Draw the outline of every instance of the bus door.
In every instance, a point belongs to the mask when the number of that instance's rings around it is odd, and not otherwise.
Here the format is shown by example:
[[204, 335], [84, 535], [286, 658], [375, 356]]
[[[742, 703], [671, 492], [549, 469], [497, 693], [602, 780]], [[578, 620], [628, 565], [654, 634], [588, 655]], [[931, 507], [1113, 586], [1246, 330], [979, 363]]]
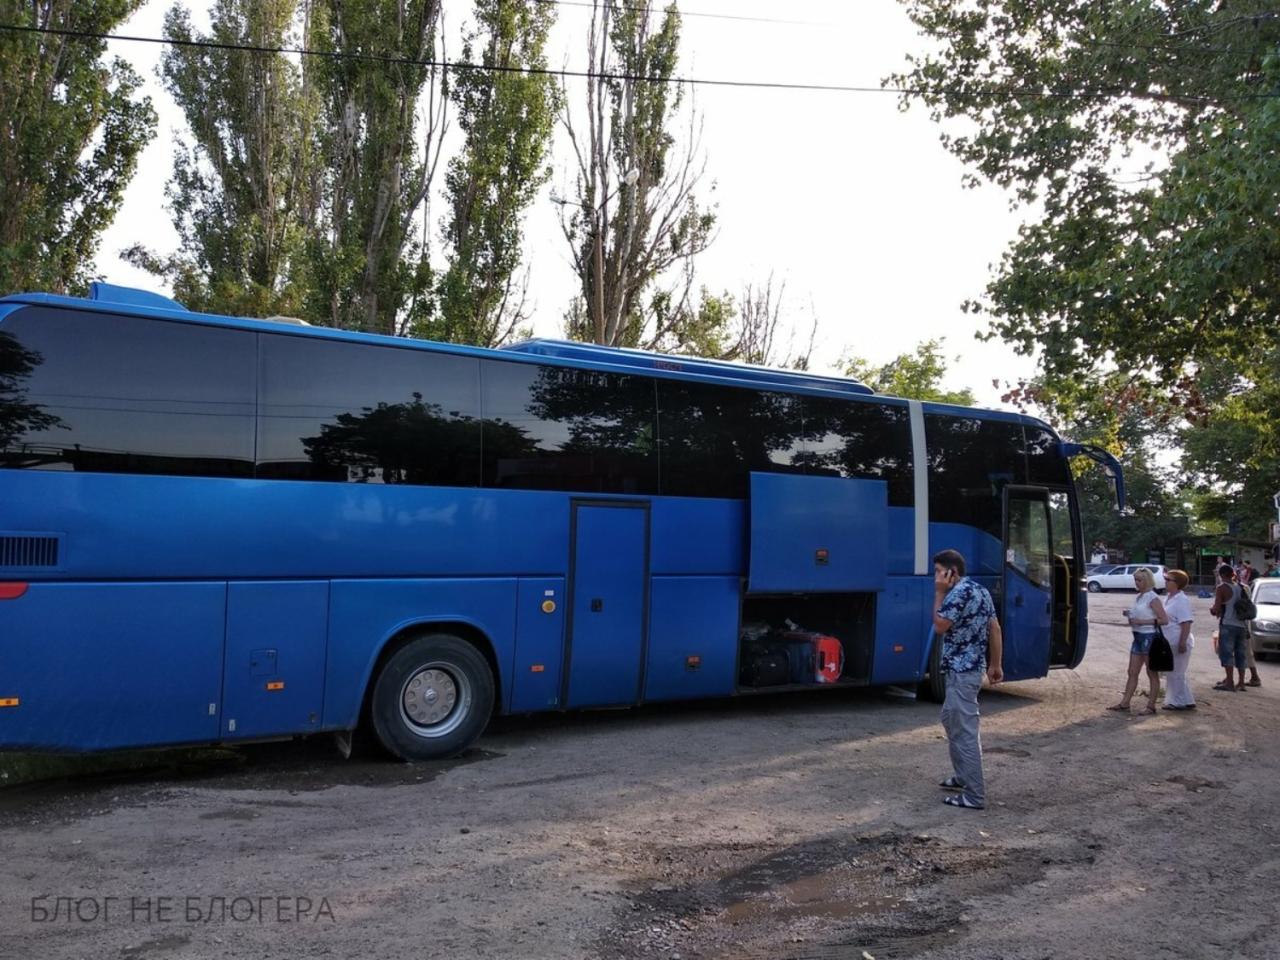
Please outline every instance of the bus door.
[[1004, 640], [1002, 665], [1005, 679], [1012, 680], [1043, 676], [1047, 672], [1052, 625], [1054, 572], [1048, 494], [1044, 488], [1005, 486], [1004, 491], [1002, 605], [1000, 617]]
[[640, 700], [647, 628], [647, 603], [649, 516], [648, 504], [620, 501], [574, 502], [570, 538], [572, 559], [570, 572], [568, 641], [566, 648], [565, 688], [561, 701], [568, 707], [632, 705]]

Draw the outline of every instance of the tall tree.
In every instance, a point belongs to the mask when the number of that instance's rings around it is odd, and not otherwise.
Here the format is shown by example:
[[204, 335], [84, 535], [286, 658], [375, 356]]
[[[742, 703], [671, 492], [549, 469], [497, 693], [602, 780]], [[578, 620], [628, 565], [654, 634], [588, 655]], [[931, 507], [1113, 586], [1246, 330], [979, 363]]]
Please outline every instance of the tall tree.
[[[61, 293], [79, 291], [88, 281], [101, 235], [118, 211], [124, 189], [136, 169], [137, 156], [154, 134], [156, 118], [150, 99], [136, 95], [142, 78], [121, 59], [104, 60], [105, 42], [84, 37], [4, 31], [0, 41], [0, 291], [43, 290]], [[142, 5], [143, 0], [0, 0], [0, 21], [17, 26], [98, 33], [111, 32]]]
[[555, 116], [556, 87], [549, 75], [523, 72], [545, 68], [544, 46], [555, 17], [555, 7], [535, 0], [476, 0], [476, 27], [464, 40], [462, 60], [481, 68], [454, 70], [449, 95], [464, 137], [461, 149], [448, 166], [445, 191], [450, 210], [445, 233], [447, 269], [440, 282], [437, 313], [417, 331], [434, 339], [493, 346], [508, 339], [526, 318], [525, 285], [517, 274], [522, 260], [523, 215], [550, 174], [548, 157]]
[[440, 0], [315, 0], [312, 12], [313, 47], [342, 56], [320, 58], [314, 71], [322, 101], [323, 217], [324, 235], [312, 245], [310, 286], [307, 314], [331, 326], [398, 334], [433, 283], [425, 241], [414, 236], [439, 158], [438, 148], [444, 125], [441, 69], [432, 66], [439, 37]]
[[[175, 145], [174, 174], [166, 190], [180, 245], [178, 253], [160, 259], [139, 244], [125, 254], [136, 264], [171, 279], [176, 297], [197, 310], [261, 316], [302, 313], [305, 289], [305, 244], [314, 228], [318, 204], [315, 153], [316, 98], [301, 71], [282, 54], [232, 48], [238, 46], [273, 48], [292, 45], [307, 32], [297, 0], [217, 0], [211, 12], [211, 30], [206, 36], [193, 29], [188, 11], [177, 4], [166, 14], [165, 37], [180, 42], [166, 50], [160, 70], [166, 88], [183, 111], [193, 143]], [[218, 46], [189, 46], [191, 40]]]
[[[1054, 390], [1083, 382], [1100, 383], [1109, 370], [1121, 371], [1126, 391], [1175, 396], [1195, 423], [1228, 397], [1245, 408], [1266, 410], [1255, 449], [1276, 449], [1280, 436], [1280, 412], [1273, 392], [1265, 391], [1280, 342], [1280, 135], [1280, 13], [1271, 5], [1239, 0], [1116, 0], [903, 0], [910, 16], [939, 50], [913, 60], [910, 70], [889, 80], [910, 90], [903, 104], [921, 96], [937, 120], [966, 119], [961, 132], [945, 127], [943, 143], [972, 168], [971, 182], [984, 178], [1009, 189], [1036, 217], [1020, 230], [974, 309], [990, 316], [989, 332], [1040, 358], [1044, 385]], [[1258, 504], [1270, 491], [1260, 469], [1238, 470], [1242, 485], [1200, 476], [1224, 497]], [[1229, 371], [1216, 401], [1200, 387], [1210, 369]]]
[[861, 357], [851, 356], [842, 360], [844, 375], [863, 383], [880, 393], [901, 397], [967, 406], [975, 404], [973, 394], [967, 387], [953, 392], [942, 387], [947, 368], [947, 360], [942, 351], [942, 341], [928, 340], [918, 344], [914, 352], [901, 354], [886, 364], [877, 367]]
[[691, 110], [684, 141], [679, 147], [673, 130], [683, 101], [683, 89], [676, 79], [681, 19], [675, 2], [668, 5], [655, 26], [649, 7], [610, 0], [593, 0], [587, 48], [592, 76], [586, 80], [585, 117], [576, 117], [567, 100], [561, 116], [576, 158], [576, 201], [562, 210], [562, 226], [581, 285], [586, 338], [600, 344], [654, 347], [672, 338], [682, 339], [676, 325], [707, 319], [692, 302], [693, 284], [688, 271], [667, 287], [654, 289], [671, 268], [695, 257], [711, 242], [715, 213], [699, 205], [695, 191], [706, 169], [699, 150], [699, 122]]

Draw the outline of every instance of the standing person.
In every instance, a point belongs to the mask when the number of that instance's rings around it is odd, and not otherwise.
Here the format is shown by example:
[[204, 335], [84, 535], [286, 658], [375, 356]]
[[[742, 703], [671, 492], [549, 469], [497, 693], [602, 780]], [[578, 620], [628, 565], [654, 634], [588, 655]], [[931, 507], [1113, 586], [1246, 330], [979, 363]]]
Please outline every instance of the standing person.
[[1252, 583], [1256, 573], [1250, 561], [1246, 559], [1243, 563], [1239, 576], [1239, 581], [1242, 586], [1249, 587]]
[[1167, 593], [1163, 605], [1168, 621], [1162, 628], [1166, 639], [1172, 647], [1174, 656], [1174, 667], [1168, 678], [1165, 699], [1164, 709], [1174, 711], [1195, 709], [1196, 705], [1186, 675], [1194, 640], [1192, 633], [1193, 614], [1190, 600], [1184, 591], [1190, 578], [1184, 570], [1167, 570], [1165, 576]]
[[1140, 568], [1134, 572], [1135, 589], [1139, 592], [1134, 604], [1123, 614], [1128, 619], [1133, 635], [1125, 689], [1120, 702], [1106, 709], [1119, 712], [1128, 712], [1142, 670], [1146, 667], [1149, 685], [1149, 698], [1144, 713], [1155, 714], [1159, 689], [1159, 674], [1149, 669], [1148, 656], [1150, 648], [1160, 626], [1167, 622], [1168, 618], [1154, 589], [1154, 577], [1148, 568]]
[[986, 804], [979, 725], [978, 695], [985, 674], [993, 686], [1002, 680], [1002, 634], [991, 596], [985, 588], [965, 575], [965, 559], [957, 550], [941, 550], [933, 559], [935, 571], [934, 631], [942, 644], [941, 667], [945, 678], [946, 692], [941, 719], [948, 740], [953, 773], [939, 785], [957, 793], [942, 798], [947, 805], [968, 809], [982, 809]]
[[[1249, 638], [1246, 624], [1237, 617], [1233, 607], [1243, 588], [1235, 581], [1234, 571], [1229, 564], [1223, 564], [1218, 569], [1219, 582], [1216, 588], [1210, 613], [1219, 619], [1219, 660], [1225, 671], [1225, 679], [1215, 686], [1214, 690], [1244, 692], [1246, 688], [1245, 672], [1248, 661]], [[1238, 681], [1233, 673], [1233, 666], [1238, 674]]]

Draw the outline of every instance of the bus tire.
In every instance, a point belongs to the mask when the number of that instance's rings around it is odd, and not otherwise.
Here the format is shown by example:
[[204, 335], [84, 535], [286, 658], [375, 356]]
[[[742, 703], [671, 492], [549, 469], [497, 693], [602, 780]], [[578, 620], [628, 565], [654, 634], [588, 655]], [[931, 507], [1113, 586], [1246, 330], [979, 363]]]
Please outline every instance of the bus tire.
[[494, 704], [495, 687], [493, 675], [485, 656], [471, 644], [453, 634], [432, 633], [416, 637], [393, 654], [383, 666], [375, 682], [370, 705], [371, 722], [379, 742], [392, 754], [405, 761], [441, 759], [456, 756], [475, 743], [487, 724]]
[[944, 702], [946, 693], [945, 678], [941, 669], [941, 640], [935, 638], [931, 649], [927, 673], [918, 685], [917, 696], [938, 703]]

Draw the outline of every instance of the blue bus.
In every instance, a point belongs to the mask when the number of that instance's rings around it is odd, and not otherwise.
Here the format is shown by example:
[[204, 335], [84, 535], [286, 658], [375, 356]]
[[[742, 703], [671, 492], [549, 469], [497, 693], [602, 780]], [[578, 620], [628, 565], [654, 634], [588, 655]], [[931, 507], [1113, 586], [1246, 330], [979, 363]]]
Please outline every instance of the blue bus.
[[956, 547], [1001, 604], [1007, 679], [1031, 678], [1079, 664], [1087, 645], [1081, 530], [1068, 458], [1084, 452], [1032, 417], [891, 398], [841, 379], [545, 340], [491, 350], [196, 313], [148, 292], [96, 283], [87, 299], [28, 293], [0, 299], [0, 748], [69, 751], [257, 740], [369, 728], [390, 753], [408, 760], [454, 756], [475, 742], [493, 716], [815, 688], [805, 666], [779, 673], [777, 640], [794, 635], [835, 638], [842, 657], [825, 687], [913, 684], [939, 694], [938, 649], [931, 636], [932, 552]]

